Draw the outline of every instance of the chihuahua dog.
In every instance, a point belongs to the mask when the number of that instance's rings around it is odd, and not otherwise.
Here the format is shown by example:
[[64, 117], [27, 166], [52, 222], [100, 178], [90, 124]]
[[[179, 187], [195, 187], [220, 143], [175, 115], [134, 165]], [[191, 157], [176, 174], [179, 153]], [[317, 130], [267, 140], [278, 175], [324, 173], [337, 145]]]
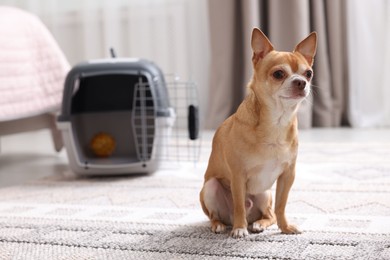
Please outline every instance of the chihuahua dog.
[[[295, 234], [300, 233], [297, 227], [288, 222], [285, 215], [285, 209], [290, 189], [294, 180], [298, 145], [297, 130], [297, 111], [300, 104], [310, 93], [310, 83], [313, 76], [312, 68], [317, 44], [317, 34], [313, 32], [296, 46], [293, 52], [283, 52], [275, 51], [273, 46], [267, 37], [258, 29], [254, 28], [252, 33], [251, 44], [253, 52], [253, 76], [248, 85], [248, 94], [235, 113], [226, 120], [222, 124], [217, 130], [213, 139], [212, 150], [204, 179], [204, 184], [200, 194], [200, 200], [203, 211], [210, 219], [212, 231], [216, 233], [224, 232], [227, 226], [233, 225], [231, 235], [235, 238], [240, 238], [248, 235], [248, 223], [250, 232], [261, 232], [275, 222], [284, 234]], [[272, 207], [272, 195], [270, 189], [276, 180], [275, 211]]]

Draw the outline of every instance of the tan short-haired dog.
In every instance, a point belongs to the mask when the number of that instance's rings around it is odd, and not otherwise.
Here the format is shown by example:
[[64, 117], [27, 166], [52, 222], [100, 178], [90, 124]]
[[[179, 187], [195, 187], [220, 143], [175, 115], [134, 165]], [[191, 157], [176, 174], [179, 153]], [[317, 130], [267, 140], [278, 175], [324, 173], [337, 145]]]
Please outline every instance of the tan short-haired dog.
[[[210, 219], [212, 231], [217, 233], [224, 232], [227, 225], [233, 225], [231, 236], [238, 238], [248, 235], [248, 222], [252, 232], [260, 232], [272, 224], [276, 223], [283, 233], [290, 234], [300, 233], [296, 227], [288, 222], [285, 216], [285, 209], [290, 189], [294, 181], [298, 142], [297, 133], [297, 112], [299, 105], [310, 93], [310, 83], [313, 76], [312, 66], [317, 44], [317, 36], [315, 31], [296, 46], [293, 52], [281, 52], [275, 51], [273, 46], [265, 35], [259, 29], [253, 28], [251, 43], [253, 52], [252, 58], [254, 73], [248, 85], [249, 93], [236, 112], [219, 127], [214, 136], [212, 148], [203, 188], [200, 194], [200, 199], [203, 210]], [[275, 213], [272, 208], [272, 197], [270, 189], [276, 180]]]

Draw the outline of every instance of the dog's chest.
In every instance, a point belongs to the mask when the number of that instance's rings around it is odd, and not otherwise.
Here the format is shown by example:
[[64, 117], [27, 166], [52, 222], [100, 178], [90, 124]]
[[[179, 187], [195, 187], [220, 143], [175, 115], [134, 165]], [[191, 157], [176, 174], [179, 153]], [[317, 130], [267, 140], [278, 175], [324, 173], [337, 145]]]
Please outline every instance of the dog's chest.
[[258, 194], [270, 189], [280, 175], [283, 171], [286, 166], [292, 163], [293, 158], [293, 154], [289, 151], [280, 151], [278, 155], [272, 158], [264, 160], [253, 167], [251, 169], [248, 173], [247, 188], [247, 193], [252, 194]]

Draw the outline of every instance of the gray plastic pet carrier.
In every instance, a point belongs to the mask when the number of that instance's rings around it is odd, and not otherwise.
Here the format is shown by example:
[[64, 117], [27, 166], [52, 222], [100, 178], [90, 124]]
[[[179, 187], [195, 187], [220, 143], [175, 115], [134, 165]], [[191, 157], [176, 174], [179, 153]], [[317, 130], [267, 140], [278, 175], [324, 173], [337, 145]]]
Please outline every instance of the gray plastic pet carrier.
[[90, 175], [124, 174], [135, 173], [150, 173], [155, 171], [163, 160], [196, 160], [200, 144], [198, 138], [199, 133], [198, 110], [195, 85], [187, 82], [182, 83], [174, 79], [167, 82], [161, 70], [152, 62], [141, 59], [105, 59], [103, 60], [94, 60], [76, 65], [68, 74], [65, 82], [61, 114], [58, 118], [58, 126], [62, 133], [71, 169], [77, 174]]

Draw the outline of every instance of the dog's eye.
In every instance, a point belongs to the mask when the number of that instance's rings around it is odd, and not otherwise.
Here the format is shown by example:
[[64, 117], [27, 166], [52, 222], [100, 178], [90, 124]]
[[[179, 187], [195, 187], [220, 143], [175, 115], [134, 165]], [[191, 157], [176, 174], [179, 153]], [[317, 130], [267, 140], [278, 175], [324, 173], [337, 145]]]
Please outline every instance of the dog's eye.
[[306, 78], [310, 79], [312, 76], [313, 72], [311, 70], [307, 70], [305, 73]]
[[280, 70], [278, 70], [274, 72], [273, 75], [274, 78], [279, 80], [283, 79], [285, 75], [284, 71]]

